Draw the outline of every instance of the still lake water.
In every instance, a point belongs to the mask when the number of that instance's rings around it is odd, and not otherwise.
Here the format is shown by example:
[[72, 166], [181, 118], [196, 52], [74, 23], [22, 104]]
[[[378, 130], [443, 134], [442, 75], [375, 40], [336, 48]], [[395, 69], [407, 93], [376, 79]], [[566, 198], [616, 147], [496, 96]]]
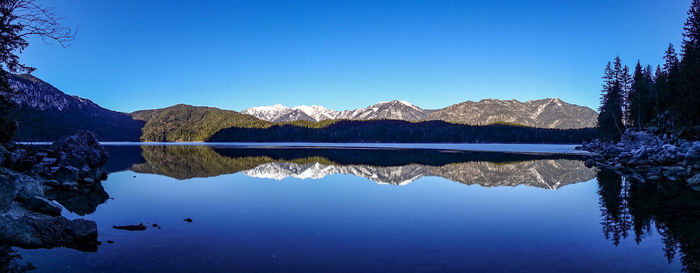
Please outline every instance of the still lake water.
[[[529, 154], [413, 149], [260, 148], [220, 146], [152, 146], [107, 146], [111, 157], [105, 168], [111, 173], [102, 184], [110, 199], [93, 202], [64, 202], [64, 215], [70, 218], [86, 218], [97, 222], [101, 244], [95, 253], [63, 248], [26, 250], [16, 249], [22, 263], [29, 263], [37, 268], [34, 272], [673, 272], [697, 270], [700, 244], [700, 196], [681, 185], [640, 183], [622, 178], [613, 172], [587, 168], [577, 155]], [[149, 225], [146, 231], [113, 230], [112, 225], [140, 224]]]

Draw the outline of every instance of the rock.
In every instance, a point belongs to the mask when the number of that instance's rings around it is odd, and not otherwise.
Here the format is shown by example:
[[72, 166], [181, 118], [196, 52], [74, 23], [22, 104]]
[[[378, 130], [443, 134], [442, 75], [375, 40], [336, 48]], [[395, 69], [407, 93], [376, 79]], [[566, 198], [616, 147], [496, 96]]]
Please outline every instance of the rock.
[[97, 226], [95, 222], [81, 219], [73, 220], [69, 220], [62, 216], [51, 216], [24, 210], [23, 208], [13, 207], [10, 213], [0, 214], [0, 241], [8, 244], [25, 248], [36, 248], [67, 247], [85, 249], [94, 248], [97, 244]]
[[632, 166], [636, 166], [645, 165], [649, 163], [647, 149], [643, 148], [634, 153], [633, 155], [629, 162], [626, 164]]
[[95, 182], [93, 178], [87, 177], [85, 178], [83, 178], [82, 181], [88, 184], [94, 184]]
[[0, 167], [4, 166], [6, 160], [10, 153], [4, 146], [0, 144]]
[[692, 177], [687, 180], [687, 183], [692, 186], [700, 186], [700, 173], [696, 174]]
[[686, 153], [685, 156], [685, 160], [688, 161], [695, 162], [700, 161], [700, 141], [695, 141]]
[[41, 164], [46, 166], [50, 166], [54, 165], [57, 161], [57, 159], [56, 158], [46, 157], [42, 159]]
[[117, 226], [113, 226], [114, 229], [126, 230], [131, 231], [141, 231], [146, 230], [147, 227], [142, 223], [141, 223], [137, 225], [131, 225]]
[[66, 188], [70, 188], [77, 187], [80, 185], [77, 182], [73, 181], [65, 181], [61, 183], [62, 186]]
[[64, 137], [56, 141], [52, 145], [55, 153], [60, 155], [60, 161], [67, 166], [72, 166], [78, 168], [82, 168], [85, 163], [91, 168], [102, 166], [107, 161], [108, 157], [106, 153], [93, 134], [87, 131], [81, 131], [73, 135]]
[[35, 196], [44, 196], [44, 191], [43, 187], [36, 178], [24, 175], [20, 175], [16, 181], [18, 190], [16, 198], [22, 200], [27, 200]]
[[7, 212], [10, 208], [15, 199], [18, 190], [13, 178], [9, 173], [2, 172], [2, 169], [0, 169], [0, 213]]
[[61, 185], [61, 183], [54, 179], [50, 179], [52, 180], [45, 180], [44, 182], [44, 186], [46, 186], [57, 187]]
[[33, 172], [38, 174], [45, 173], [45, 167], [43, 165], [39, 164], [35, 164], [31, 169]]
[[65, 181], [77, 181], [79, 172], [77, 168], [70, 166], [66, 167], [60, 167], [56, 172], [54, 175], [58, 181], [64, 182]]
[[38, 196], [33, 196], [25, 200], [23, 204], [26, 208], [33, 211], [46, 214], [53, 216], [57, 216], [61, 215], [62, 208], [58, 205], [42, 197]]

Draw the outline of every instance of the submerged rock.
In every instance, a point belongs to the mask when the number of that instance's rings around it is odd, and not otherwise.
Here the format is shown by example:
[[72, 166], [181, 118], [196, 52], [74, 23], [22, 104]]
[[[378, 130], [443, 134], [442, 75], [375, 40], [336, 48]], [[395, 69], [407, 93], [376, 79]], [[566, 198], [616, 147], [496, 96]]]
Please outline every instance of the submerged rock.
[[146, 230], [147, 227], [142, 223], [141, 223], [137, 225], [133, 225], [113, 226], [114, 229], [124, 230], [133, 231], [142, 231]]

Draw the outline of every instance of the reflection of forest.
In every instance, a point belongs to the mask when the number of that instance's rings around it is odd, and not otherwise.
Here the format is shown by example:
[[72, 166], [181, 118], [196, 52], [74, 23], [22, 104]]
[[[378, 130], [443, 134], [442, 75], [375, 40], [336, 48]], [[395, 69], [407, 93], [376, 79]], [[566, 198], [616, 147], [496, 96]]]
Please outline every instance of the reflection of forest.
[[22, 257], [13, 250], [11, 246], [4, 245], [0, 245], [0, 272], [5, 273], [17, 273], [33, 271], [35, 267], [28, 263], [24, 263], [21, 261]]
[[621, 240], [633, 235], [638, 244], [655, 229], [663, 238], [665, 254], [670, 263], [678, 254], [685, 272], [700, 272], [700, 199], [700, 193], [690, 188], [684, 183], [678, 183], [667, 181], [643, 183], [635, 180], [622, 177], [613, 171], [607, 170], [601, 170], [598, 174], [599, 191], [602, 216], [603, 234], [617, 246]]
[[[582, 161], [570, 156], [517, 154], [477, 152], [463, 152], [427, 150], [380, 150], [358, 149], [215, 149], [205, 146], [142, 146], [142, 163], [132, 164], [131, 169], [135, 172], [160, 174], [179, 179], [186, 179], [196, 177], [207, 177], [240, 172], [253, 177], [280, 179], [288, 177], [307, 178], [320, 178], [333, 174], [349, 174], [370, 179], [376, 182], [396, 185], [409, 183], [421, 177], [435, 176], [470, 185], [477, 184], [484, 186], [510, 186], [525, 185], [553, 189], [569, 184], [592, 180], [596, 171], [585, 167]], [[136, 158], [131, 155], [125, 158]]]

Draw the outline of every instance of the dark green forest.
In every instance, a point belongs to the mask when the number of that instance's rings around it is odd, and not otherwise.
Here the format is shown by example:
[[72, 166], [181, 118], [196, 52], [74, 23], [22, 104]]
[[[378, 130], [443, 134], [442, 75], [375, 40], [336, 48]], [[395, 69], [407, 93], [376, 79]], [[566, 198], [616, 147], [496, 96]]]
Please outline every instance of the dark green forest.
[[606, 65], [604, 71], [601, 104], [598, 124], [602, 136], [609, 139], [617, 139], [629, 128], [637, 130], [643, 130], [648, 129], [662, 133], [673, 133], [685, 138], [698, 139], [700, 135], [700, 0], [693, 0], [683, 30], [682, 48], [679, 56], [673, 44], [669, 45], [663, 56], [664, 62], [654, 68], [650, 65], [644, 65], [638, 60], [632, 73], [627, 65], [623, 65], [621, 59], [617, 57]]
[[289, 124], [276, 125], [265, 128], [248, 128], [234, 127], [220, 130], [207, 140], [213, 142], [271, 142], [275, 141], [288, 142], [367, 142], [410, 143], [414, 142], [461, 143], [467, 142], [472, 143], [502, 142], [509, 143], [581, 143], [597, 137], [597, 132], [596, 128], [574, 129], [547, 129], [497, 124], [482, 126], [456, 124], [440, 121], [411, 122], [395, 120], [381, 120], [359, 121], [341, 120], [320, 128], [307, 127]]

